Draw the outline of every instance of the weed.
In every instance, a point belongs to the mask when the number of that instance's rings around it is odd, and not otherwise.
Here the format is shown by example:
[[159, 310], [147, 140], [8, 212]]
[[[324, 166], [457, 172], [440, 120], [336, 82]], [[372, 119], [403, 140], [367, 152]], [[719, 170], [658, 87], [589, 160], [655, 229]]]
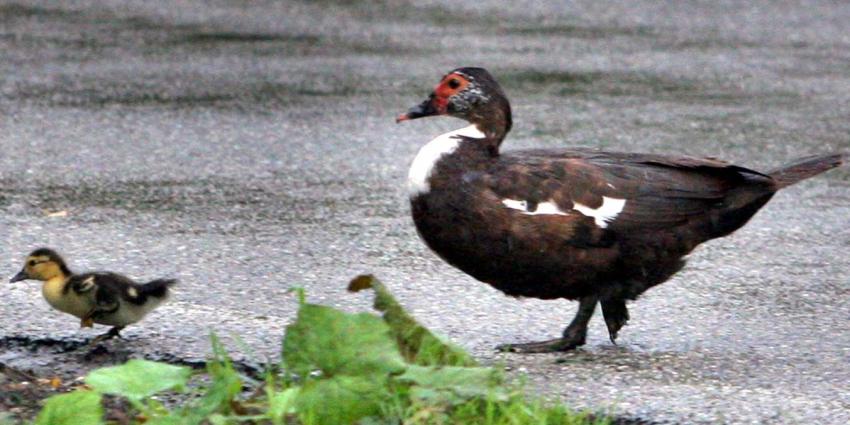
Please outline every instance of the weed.
[[[478, 424], [483, 425], [520, 424], [608, 424], [605, 418], [592, 419], [563, 407], [528, 398], [522, 386], [507, 382], [498, 369], [479, 366], [460, 348], [445, 342], [415, 321], [373, 276], [359, 276], [349, 286], [350, 291], [375, 290], [375, 306], [383, 315], [345, 313], [329, 307], [307, 303], [300, 291], [300, 305], [296, 320], [287, 327], [282, 346], [282, 363], [280, 369], [269, 369], [254, 392], [246, 395], [245, 384], [249, 379], [238, 374], [216, 336], [212, 336], [213, 356], [200, 378], [206, 385], [199, 387], [190, 385], [192, 371], [188, 367], [135, 359], [123, 365], [94, 370], [85, 378], [86, 388], [50, 397], [35, 421], [36, 425], [103, 425], [103, 395], [125, 398], [129, 411], [122, 416], [133, 422], [158, 425], [293, 424], [316, 425], [357, 424]], [[195, 395], [175, 408], [158, 401], [163, 394], [188, 391]]]

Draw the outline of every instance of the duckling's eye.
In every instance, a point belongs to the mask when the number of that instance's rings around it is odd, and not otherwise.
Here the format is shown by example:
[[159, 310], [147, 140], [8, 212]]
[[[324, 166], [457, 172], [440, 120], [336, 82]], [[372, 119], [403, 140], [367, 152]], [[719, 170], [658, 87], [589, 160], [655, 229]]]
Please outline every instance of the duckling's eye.
[[38, 263], [34, 260], [29, 260], [28, 263], [29, 266], [32, 267], [36, 265]]
[[459, 80], [455, 79], [451, 79], [450, 81], [449, 79], [448, 86], [452, 89], [457, 89], [461, 84]]

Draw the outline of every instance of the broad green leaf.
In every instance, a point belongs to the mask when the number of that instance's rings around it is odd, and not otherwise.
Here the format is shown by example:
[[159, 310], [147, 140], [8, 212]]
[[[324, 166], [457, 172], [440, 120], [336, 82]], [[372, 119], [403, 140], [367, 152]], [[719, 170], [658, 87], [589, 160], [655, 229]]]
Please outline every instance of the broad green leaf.
[[414, 397], [420, 394], [437, 394], [431, 391], [419, 391], [420, 389], [435, 390], [441, 393], [447, 392], [455, 396], [458, 401], [474, 397], [483, 397], [500, 391], [499, 387], [503, 382], [501, 375], [495, 369], [479, 367], [433, 366], [425, 366], [411, 365], [405, 372], [395, 378], [398, 382], [407, 383], [416, 385], [411, 390]]
[[296, 403], [301, 388], [293, 387], [275, 393], [269, 397], [269, 406], [268, 415], [269, 417], [275, 425], [279, 425], [284, 423], [286, 414], [287, 415], [296, 413]]
[[396, 373], [404, 369], [405, 365], [386, 323], [378, 317], [367, 313], [349, 314], [324, 306], [309, 304], [302, 304], [299, 309], [296, 321], [287, 327], [283, 345], [283, 356], [286, 366], [292, 371], [304, 376], [318, 369], [327, 377], [339, 375], [370, 375], [376, 373]]
[[133, 359], [123, 365], [98, 369], [89, 373], [85, 380], [86, 384], [98, 391], [106, 394], [122, 396], [133, 401], [138, 401], [162, 391], [183, 388], [191, 375], [191, 369], [184, 366], [178, 366], [138, 359]]
[[200, 423], [200, 420], [195, 420], [191, 418], [186, 417], [185, 413], [181, 411], [175, 411], [177, 412], [172, 412], [165, 416], [161, 416], [154, 418], [148, 420], [143, 423], [146, 425], [196, 425]]
[[351, 424], [360, 419], [370, 416], [380, 414], [380, 403], [388, 398], [388, 391], [386, 378], [378, 376], [347, 376], [342, 375], [327, 379], [306, 382], [297, 395], [296, 404], [299, 416], [304, 423], [323, 425]]
[[435, 335], [409, 315], [388, 290], [378, 279], [371, 275], [361, 275], [352, 280], [347, 289], [352, 292], [358, 292], [365, 289], [373, 289], [375, 293], [374, 308], [383, 313], [383, 318], [390, 328], [402, 354], [408, 361], [421, 365], [475, 366], [477, 364], [473, 358], [461, 348], [447, 342]]
[[93, 391], [88, 391], [78, 390], [69, 393], [52, 396], [46, 400], [45, 406], [38, 415], [35, 424], [38, 425], [98, 425], [102, 423], [103, 412], [103, 408], [101, 404], [101, 394]]
[[211, 425], [225, 425], [229, 423], [228, 419], [222, 415], [218, 414], [216, 414], [209, 417], [208, 420]]

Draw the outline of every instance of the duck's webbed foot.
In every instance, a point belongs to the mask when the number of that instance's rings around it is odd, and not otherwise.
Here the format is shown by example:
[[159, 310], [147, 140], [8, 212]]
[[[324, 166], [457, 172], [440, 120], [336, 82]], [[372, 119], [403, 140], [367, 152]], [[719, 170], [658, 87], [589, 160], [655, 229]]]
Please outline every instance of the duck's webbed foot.
[[121, 338], [120, 331], [125, 327], [121, 326], [115, 326], [105, 333], [93, 338], [89, 344], [89, 346], [94, 346], [100, 343], [111, 339], [116, 337]]
[[584, 344], [584, 340], [572, 340], [565, 338], [558, 338], [549, 340], [536, 342], [524, 343], [503, 344], [496, 347], [497, 351], [520, 353], [544, 353], [568, 351], [576, 348]]
[[575, 317], [569, 325], [564, 331], [562, 338], [538, 342], [511, 344], [505, 344], [497, 346], [497, 350], [506, 352], [527, 353], [540, 353], [569, 351], [585, 344], [588, 323], [593, 314], [598, 298], [595, 296], [589, 296], [580, 299], [580, 304], [579, 309]]
[[621, 299], [607, 299], [601, 301], [601, 308], [607, 327], [609, 333], [609, 337], [612, 343], [616, 344], [616, 340], [618, 332], [629, 320], [629, 314], [626, 305], [626, 300], [619, 298]]

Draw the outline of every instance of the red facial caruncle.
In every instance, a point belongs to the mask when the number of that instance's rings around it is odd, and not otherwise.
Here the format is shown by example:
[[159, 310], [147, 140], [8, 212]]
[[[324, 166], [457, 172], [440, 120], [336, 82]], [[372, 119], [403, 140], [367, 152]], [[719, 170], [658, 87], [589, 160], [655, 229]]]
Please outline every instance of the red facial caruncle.
[[470, 83], [467, 77], [460, 73], [455, 72], [447, 75], [437, 84], [429, 98], [419, 105], [413, 107], [406, 113], [402, 114], [397, 117], [396, 122], [400, 122], [430, 116], [448, 114], [449, 99], [466, 89]]
[[435, 109], [441, 114], [447, 114], [447, 109], [448, 101], [450, 97], [462, 91], [468, 86], [469, 82], [466, 77], [458, 73], [452, 73], [445, 76], [441, 81], [434, 89], [434, 96], [433, 100]]

